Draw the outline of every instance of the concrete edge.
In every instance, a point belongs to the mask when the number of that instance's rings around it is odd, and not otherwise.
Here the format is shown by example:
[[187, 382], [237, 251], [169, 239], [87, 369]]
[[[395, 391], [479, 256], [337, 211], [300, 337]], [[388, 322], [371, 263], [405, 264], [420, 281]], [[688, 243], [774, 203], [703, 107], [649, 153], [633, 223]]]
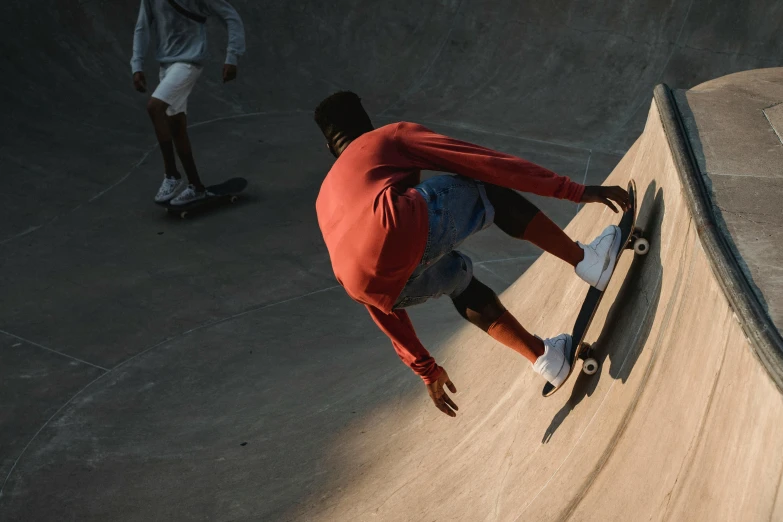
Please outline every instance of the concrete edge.
[[779, 391], [783, 393], [783, 338], [754, 292], [729, 244], [730, 238], [726, 237], [719, 227], [711, 202], [711, 198], [684, 130], [684, 126], [671, 89], [665, 84], [658, 84], [654, 90], [654, 98], [683, 189], [683, 193], [691, 212], [701, 242], [714, 273], [755, 353]]

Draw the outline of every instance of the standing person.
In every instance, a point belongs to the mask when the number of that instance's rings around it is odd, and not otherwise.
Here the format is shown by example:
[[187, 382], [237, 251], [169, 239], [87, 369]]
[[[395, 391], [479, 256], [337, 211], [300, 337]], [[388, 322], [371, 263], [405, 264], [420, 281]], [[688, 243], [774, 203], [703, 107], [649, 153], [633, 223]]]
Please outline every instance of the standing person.
[[[353, 299], [365, 305], [375, 323], [387, 334], [401, 360], [422, 378], [435, 405], [445, 414], [455, 417], [456, 403], [444, 392], [444, 384], [453, 393], [457, 391], [444, 368], [439, 367], [418, 339], [405, 308], [445, 295], [449, 296], [458, 312], [467, 320], [529, 360], [534, 370], [555, 386], [561, 384], [571, 369], [567, 356], [573, 339], [566, 333], [544, 341], [528, 332], [502, 304], [495, 293], [473, 276], [471, 259], [456, 249], [466, 238], [494, 224], [512, 237], [530, 242], [573, 266], [578, 277], [603, 291], [612, 273], [622, 243], [619, 227], [612, 225], [588, 245], [573, 241], [534, 205], [514, 190], [585, 203], [600, 202], [616, 210], [630, 208], [629, 194], [620, 187], [583, 186], [528, 161], [434, 133], [420, 125], [401, 121], [375, 130], [356, 93], [338, 92], [323, 100], [315, 110], [315, 118], [336, 161], [323, 182], [316, 203], [317, 216], [337, 280]], [[458, 176], [442, 175], [421, 182], [420, 170], [451, 172]]]
[[[165, 172], [163, 181], [155, 198], [156, 203], [170, 201], [172, 205], [182, 205], [206, 197], [206, 189], [197, 171], [187, 131], [187, 100], [202, 70], [207, 47], [206, 22], [209, 16], [217, 15], [228, 29], [227, 55], [222, 72], [223, 83], [234, 80], [237, 75], [237, 59], [245, 52], [245, 37], [243, 23], [236, 10], [225, 0], [142, 0], [134, 33], [132, 67], [134, 89], [146, 93], [147, 82], [143, 70], [143, 60], [149, 44], [150, 32], [154, 32], [157, 44], [156, 59], [160, 66], [160, 82], [148, 102], [147, 111], [152, 121], [163, 158]], [[175, 148], [190, 184], [178, 194], [185, 184], [176, 166]]]

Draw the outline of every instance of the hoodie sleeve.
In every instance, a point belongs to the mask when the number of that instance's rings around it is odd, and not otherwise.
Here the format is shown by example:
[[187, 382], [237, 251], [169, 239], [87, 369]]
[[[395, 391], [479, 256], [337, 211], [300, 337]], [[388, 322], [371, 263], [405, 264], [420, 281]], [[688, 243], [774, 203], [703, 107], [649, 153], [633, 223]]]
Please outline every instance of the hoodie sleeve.
[[241, 17], [233, 6], [227, 0], [205, 0], [205, 4], [209, 10], [220, 18], [227, 29], [228, 35], [228, 43], [225, 64], [237, 65], [238, 61], [238, 57], [243, 55], [246, 51], [245, 34], [244, 26]]
[[523, 192], [579, 202], [584, 191], [584, 186], [529, 161], [480, 146], [438, 134], [418, 124], [404, 122], [399, 124], [394, 136], [400, 154], [411, 162], [410, 167], [419, 169], [449, 172]]
[[401, 360], [428, 384], [435, 382], [443, 370], [436, 364], [434, 359], [424, 347], [418, 338], [407, 312], [403, 310], [393, 310], [389, 315], [371, 305], [366, 305], [371, 317], [383, 332], [390, 338], [395, 351]]
[[150, 29], [152, 21], [152, 11], [148, 0], [141, 0], [139, 12], [135, 29], [133, 43], [133, 52], [131, 62], [132, 74], [143, 71], [144, 59], [149, 45], [150, 37]]

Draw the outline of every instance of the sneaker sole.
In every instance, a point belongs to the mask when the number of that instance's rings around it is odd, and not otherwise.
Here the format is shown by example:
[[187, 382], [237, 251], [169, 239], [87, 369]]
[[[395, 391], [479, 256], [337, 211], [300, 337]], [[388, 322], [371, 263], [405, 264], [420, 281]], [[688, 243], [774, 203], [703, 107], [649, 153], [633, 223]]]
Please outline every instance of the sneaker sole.
[[204, 201], [209, 198], [205, 197], [200, 197], [202, 198], [193, 199], [183, 202], [178, 202], [176, 203], [172, 201], [170, 203], [171, 206], [178, 207], [182, 207], [190, 205], [196, 203]]

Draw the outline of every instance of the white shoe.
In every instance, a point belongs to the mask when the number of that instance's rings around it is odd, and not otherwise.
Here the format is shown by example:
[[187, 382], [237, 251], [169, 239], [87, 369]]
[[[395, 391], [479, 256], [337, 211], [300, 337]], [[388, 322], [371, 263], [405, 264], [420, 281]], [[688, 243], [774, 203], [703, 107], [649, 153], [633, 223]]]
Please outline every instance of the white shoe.
[[170, 200], [175, 197], [178, 191], [184, 186], [185, 182], [183, 179], [177, 179], [163, 176], [165, 177], [154, 199], [158, 203], [162, 203]]
[[577, 242], [584, 252], [584, 259], [577, 265], [575, 270], [578, 276], [600, 291], [604, 291], [613, 272], [621, 245], [621, 229], [615, 225], [610, 225], [594, 241], [587, 245]]
[[560, 386], [568, 376], [570, 372], [570, 363], [568, 359], [573, 341], [571, 336], [567, 334], [562, 334], [554, 338], [544, 340], [545, 349], [545, 353], [537, 359], [533, 366], [534, 371], [540, 374], [551, 384], [556, 387]]
[[206, 198], [209, 193], [205, 190], [200, 192], [196, 191], [195, 187], [191, 184], [189, 184], [186, 189], [182, 191], [179, 195], [171, 201], [171, 205], [176, 206], [186, 205], [187, 204]]

